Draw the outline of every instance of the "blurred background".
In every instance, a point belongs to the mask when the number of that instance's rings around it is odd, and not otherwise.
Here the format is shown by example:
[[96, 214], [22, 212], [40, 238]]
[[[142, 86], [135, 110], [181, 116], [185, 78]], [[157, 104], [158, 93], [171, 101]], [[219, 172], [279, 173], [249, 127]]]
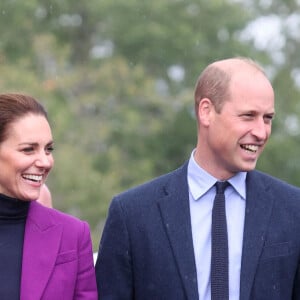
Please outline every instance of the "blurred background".
[[86, 0], [0, 0], [0, 92], [24, 92], [40, 100], [48, 110], [55, 141], [55, 166], [48, 179], [47, 183], [52, 192], [54, 207], [86, 220], [90, 223], [95, 250], [97, 250], [108, 207], [113, 195], [177, 167], [187, 160], [196, 143], [196, 125], [193, 109], [193, 91], [198, 75], [206, 65], [215, 60], [235, 56], [250, 56], [264, 67], [275, 89], [277, 114], [273, 124], [272, 137], [258, 163], [259, 169], [300, 186], [300, 139], [299, 130], [300, 100], [300, 12], [298, 0], [248, 0], [241, 1], [227, 0]]

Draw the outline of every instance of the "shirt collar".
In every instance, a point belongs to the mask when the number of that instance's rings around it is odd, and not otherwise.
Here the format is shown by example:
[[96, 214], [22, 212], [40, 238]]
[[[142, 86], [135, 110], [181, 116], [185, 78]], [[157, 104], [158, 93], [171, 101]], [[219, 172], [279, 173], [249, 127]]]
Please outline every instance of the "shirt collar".
[[[188, 183], [190, 192], [195, 200], [197, 200], [207, 192], [215, 183], [218, 179], [211, 175], [198, 165], [194, 158], [194, 154], [195, 150], [191, 154], [189, 161], [188, 168]], [[246, 199], [246, 178], [247, 172], [239, 172], [228, 180], [228, 181], [238, 194], [244, 199]]]

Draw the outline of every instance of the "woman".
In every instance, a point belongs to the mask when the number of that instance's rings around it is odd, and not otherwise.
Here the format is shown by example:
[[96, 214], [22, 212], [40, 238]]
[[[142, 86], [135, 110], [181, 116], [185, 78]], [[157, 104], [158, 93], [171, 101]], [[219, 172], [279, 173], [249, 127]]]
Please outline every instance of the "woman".
[[48, 208], [33, 200], [39, 199], [40, 191], [54, 163], [52, 154], [53, 148], [53, 140], [46, 112], [41, 104], [30, 96], [19, 94], [0, 94], [0, 299], [19, 300], [41, 300], [97, 299], [97, 294], [90, 233], [88, 224], [54, 209]]

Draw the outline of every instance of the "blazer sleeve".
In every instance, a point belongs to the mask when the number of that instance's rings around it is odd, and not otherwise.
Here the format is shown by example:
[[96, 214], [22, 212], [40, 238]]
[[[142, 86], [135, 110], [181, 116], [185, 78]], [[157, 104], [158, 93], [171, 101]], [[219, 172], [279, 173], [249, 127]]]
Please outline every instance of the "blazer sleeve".
[[295, 300], [299, 300], [300, 298], [300, 266], [298, 263], [298, 267], [294, 283], [293, 294], [293, 298], [291, 299]]
[[133, 278], [131, 260], [131, 253], [129, 243], [129, 235], [125, 220], [125, 214], [119, 202], [114, 198], [111, 204], [99, 247], [98, 257], [96, 263], [96, 274], [99, 297], [102, 300], [117, 300], [124, 299], [122, 300], [133, 299]]
[[81, 222], [83, 223], [82, 230], [81, 234], [79, 235], [78, 258], [79, 256], [78, 266], [78, 270], [75, 290], [74, 299], [79, 300], [94, 300], [98, 299], [96, 282], [94, 265], [93, 260], [92, 245], [89, 226], [86, 222]]

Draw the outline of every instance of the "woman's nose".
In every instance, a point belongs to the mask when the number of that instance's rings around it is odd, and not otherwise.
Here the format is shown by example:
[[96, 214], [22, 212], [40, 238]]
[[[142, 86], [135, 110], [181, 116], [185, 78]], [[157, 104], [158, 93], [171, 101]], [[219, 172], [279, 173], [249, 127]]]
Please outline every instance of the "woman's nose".
[[53, 164], [53, 158], [52, 154], [42, 153], [40, 153], [37, 158], [36, 160], [36, 164], [38, 167], [51, 168]]

